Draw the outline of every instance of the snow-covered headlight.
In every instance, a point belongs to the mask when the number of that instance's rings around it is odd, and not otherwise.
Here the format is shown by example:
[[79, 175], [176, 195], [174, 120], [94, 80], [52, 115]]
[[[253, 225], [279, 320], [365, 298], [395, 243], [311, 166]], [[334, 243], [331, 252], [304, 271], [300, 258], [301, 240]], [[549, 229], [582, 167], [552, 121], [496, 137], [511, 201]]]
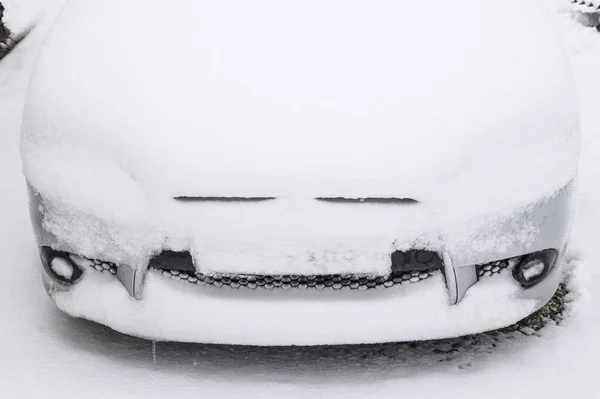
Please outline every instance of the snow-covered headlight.
[[548, 249], [542, 251], [536, 252], [523, 257], [513, 270], [513, 277], [519, 282], [523, 288], [530, 288], [543, 281], [553, 268], [556, 262], [558, 253], [553, 249]]

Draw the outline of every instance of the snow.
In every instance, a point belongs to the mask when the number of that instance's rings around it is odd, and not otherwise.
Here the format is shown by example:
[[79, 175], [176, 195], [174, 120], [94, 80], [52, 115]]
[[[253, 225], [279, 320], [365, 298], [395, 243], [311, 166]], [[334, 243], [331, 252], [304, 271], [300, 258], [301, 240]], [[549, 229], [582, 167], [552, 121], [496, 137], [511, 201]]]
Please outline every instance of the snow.
[[50, 266], [52, 270], [60, 276], [65, 277], [63, 278], [70, 279], [72, 276], [74, 271], [72, 266], [65, 260], [61, 258], [55, 258], [50, 262]]
[[563, 2], [563, 8], [569, 8], [573, 11], [583, 13], [590, 15], [591, 14], [600, 12], [600, 1], [596, 0], [592, 1], [588, 0], [586, 1], [580, 0], [572, 2], [574, 3], [567, 6], [566, 1]]
[[[570, 284], [572, 292], [566, 319], [560, 326], [544, 328], [538, 336], [526, 337], [519, 333], [498, 338], [472, 337], [446, 343], [430, 343], [304, 348], [249, 348], [225, 346], [157, 343], [155, 353], [151, 342], [127, 337], [90, 323], [69, 318], [57, 311], [44, 293], [39, 280], [39, 261], [28, 220], [25, 187], [19, 169], [18, 134], [29, 69], [38, 49], [39, 37], [33, 37], [0, 64], [0, 132], [3, 144], [0, 148], [0, 180], [2, 184], [0, 246], [4, 262], [3, 278], [0, 282], [0, 298], [3, 326], [0, 330], [0, 396], [8, 398], [137, 398], [191, 397], [272, 398], [336, 397], [419, 398], [440, 397], [483, 398], [530, 397], [559, 398], [563, 397], [594, 398], [600, 390], [597, 374], [597, 365], [600, 354], [597, 337], [600, 326], [600, 273], [597, 267], [600, 257], [597, 251], [600, 195], [600, 121], [598, 117], [600, 82], [600, 35], [595, 31], [565, 21], [559, 22], [569, 49], [578, 85], [583, 136], [577, 209], [568, 262], [574, 268]], [[31, 8], [46, 6], [51, 2], [44, 1]]]
[[[116, 208], [127, 207], [128, 212], [157, 213], [153, 197], [191, 196], [275, 196], [282, 200], [323, 196], [413, 197], [437, 209], [459, 211], [484, 203], [487, 209], [524, 204], [555, 191], [573, 178], [578, 147], [576, 116], [568, 65], [537, 7], [517, 0], [504, 1], [502, 6], [473, 0], [403, 3], [387, 0], [373, 2], [311, 1], [281, 3], [274, 0], [180, 3], [165, 9], [142, 0], [126, 2], [72, 2], [62, 13], [34, 72], [26, 113], [23, 144], [24, 171], [34, 187], [46, 194], [98, 213], [112, 214]], [[178, 35], [157, 35], [150, 41], [145, 39], [154, 23]], [[433, 7], [439, 9], [426, 24], [412, 16]], [[483, 29], [481, 15], [497, 14]], [[96, 50], [110, 41], [110, 56]], [[448, 15], [462, 15], [458, 25]], [[482, 188], [473, 196], [474, 181]]]
[[[133, 300], [119, 282], [110, 275], [90, 275], [76, 285], [72, 291], [55, 293], [53, 297], [59, 308], [70, 314], [105, 324], [118, 331], [151, 339], [185, 342], [232, 343], [239, 345], [295, 345], [338, 344], [421, 340], [425, 337], [444, 338], [504, 327], [530, 314], [540, 306], [537, 300], [520, 298], [520, 290], [509, 273], [481, 280], [468, 291], [465, 299], [458, 305], [449, 307], [446, 287], [441, 273], [416, 284], [409, 284], [373, 291], [309, 291], [277, 290], [273, 291], [225, 290], [204, 285], [200, 291], [197, 286], [165, 278], [156, 271], [150, 271], [144, 282], [144, 298], [140, 301]], [[553, 280], [561, 277], [557, 272]], [[503, 306], [495, 308], [500, 301]]]
[[41, 1], [4, 0], [1, 2], [5, 8], [5, 16], [4, 21], [8, 28], [14, 33], [18, 33], [24, 31], [33, 26], [38, 22], [49, 16], [48, 11], [50, 15], [54, 15], [57, 9], [52, 5], [57, 3], [57, 0]]
[[[533, 207], [553, 197], [575, 178], [580, 143], [575, 94], [569, 62], [547, 15], [537, 3], [509, 0], [500, 3], [471, 0], [421, 2], [316, 0], [283, 3], [277, 0], [176, 2], [166, 9], [146, 0], [124, 1], [71, 1], [61, 13], [42, 50], [25, 105], [22, 142], [23, 172], [30, 183], [44, 197], [44, 227], [58, 238], [57, 249], [144, 269], [149, 258], [164, 249], [191, 250], [202, 272], [286, 274], [344, 273], [386, 273], [391, 249], [408, 247], [417, 239], [426, 247], [445, 244], [456, 265], [476, 264], [479, 252], [462, 250], [475, 244], [488, 255], [530, 247], [540, 229], [529, 216]], [[410, 197], [420, 202], [414, 206], [332, 204], [314, 201], [313, 197]], [[246, 197], [277, 197], [265, 203], [178, 203], [173, 196]], [[157, 25], [177, 36], [158, 34], [147, 40]], [[427, 13], [433, 6], [426, 25], [413, 15]], [[110, 42], [110, 52], [97, 51]]]
[[523, 274], [523, 278], [527, 281], [531, 280], [531, 279], [541, 275], [545, 268], [545, 266], [544, 262], [540, 261], [535, 261], [531, 264], [525, 266], [527, 267], [524, 267]]
[[[389, 268], [389, 253], [395, 249], [420, 248], [443, 249], [452, 253], [454, 263], [458, 266], [470, 265], [504, 258], [530, 248], [539, 234], [540, 226], [535, 213], [550, 212], [554, 209], [539, 210], [539, 202], [493, 214], [476, 215], [471, 218], [468, 227], [464, 227], [464, 219], [447, 221], [455, 214], [431, 215], [425, 207], [375, 205], [359, 206], [308, 201], [300, 204], [282, 201], [276, 203], [236, 204], [187, 204], [179, 208], [169, 204], [164, 207], [173, 211], [142, 213], [134, 219], [121, 220], [119, 224], [93, 215], [88, 211], [72, 208], [60, 203], [46, 203], [44, 227], [63, 241], [61, 249], [94, 258], [135, 266], [142, 270], [146, 266], [148, 257], [165, 247], [175, 250], [191, 250], [200, 271], [207, 273], [318, 274], [355, 273], [386, 274]], [[476, 241], [481, 251], [464, 251]]]

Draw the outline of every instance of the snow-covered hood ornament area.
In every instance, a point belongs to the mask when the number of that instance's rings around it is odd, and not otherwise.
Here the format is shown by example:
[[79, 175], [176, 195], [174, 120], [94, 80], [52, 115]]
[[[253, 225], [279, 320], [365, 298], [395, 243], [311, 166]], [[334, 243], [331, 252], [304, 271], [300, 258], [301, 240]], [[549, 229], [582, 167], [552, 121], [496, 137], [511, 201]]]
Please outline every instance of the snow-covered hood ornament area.
[[[160, 311], [138, 316], [144, 320], [134, 328], [121, 323], [133, 310], [106, 319], [102, 306], [122, 300], [92, 286], [116, 283], [87, 277], [96, 269], [111, 270], [128, 293], [143, 303], [178, 294], [160, 289], [164, 279], [152, 277], [156, 264], [172, 278], [184, 271], [162, 263], [170, 254], [186, 265], [184, 281], [207, 284], [246, 287], [260, 281], [292, 287], [299, 275], [320, 278], [324, 287], [352, 287], [352, 276], [375, 279], [365, 289], [380, 287], [410, 301], [393, 282], [396, 271], [416, 281], [435, 270], [443, 273], [436, 298], [449, 295], [449, 300], [432, 303], [438, 315], [448, 305], [460, 302], [488, 263], [506, 260], [516, 279], [507, 278], [503, 293], [516, 300], [508, 312], [493, 322], [483, 320], [476, 329], [499, 326], [544, 304], [556, 289], [558, 269], [569, 233], [579, 145], [577, 109], [570, 66], [548, 16], [537, 5], [511, 0], [495, 4], [473, 0], [406, 3], [383, 0], [372, 2], [315, 1], [291, 2], [251, 1], [177, 3], [155, 8], [139, 1], [68, 2], [41, 52], [28, 95], [21, 143], [24, 173], [30, 186], [33, 219], [48, 274], [47, 288], [62, 309], [136, 335], [150, 336], [147, 326]], [[395, 327], [385, 333], [366, 332], [339, 341], [316, 332], [309, 343], [328, 343], [394, 339], [421, 339], [416, 330], [404, 335]], [[162, 338], [213, 342], [217, 339], [187, 328], [157, 328]], [[237, 313], [225, 294], [207, 289], [196, 300], [208, 295], [222, 311]], [[65, 280], [65, 261], [52, 270], [54, 257], [68, 258], [83, 274], [73, 274], [85, 284]], [[549, 274], [542, 285], [525, 290], [522, 276]], [[430, 321], [424, 337], [443, 336]], [[420, 260], [435, 267], [410, 270]], [[255, 339], [232, 338], [228, 342], [257, 343]], [[459, 327], [469, 312], [452, 321]], [[274, 307], [282, 299], [264, 299]], [[308, 311], [300, 298], [297, 310]], [[473, 330], [456, 327], [451, 334]]]

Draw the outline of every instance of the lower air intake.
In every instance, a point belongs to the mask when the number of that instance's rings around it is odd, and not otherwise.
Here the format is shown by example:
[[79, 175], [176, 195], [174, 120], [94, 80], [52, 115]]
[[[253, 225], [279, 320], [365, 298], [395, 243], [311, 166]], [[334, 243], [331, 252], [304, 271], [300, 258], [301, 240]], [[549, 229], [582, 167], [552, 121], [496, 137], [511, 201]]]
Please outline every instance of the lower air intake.
[[516, 257], [504, 260], [487, 263], [488, 264], [479, 265], [476, 267], [478, 278], [494, 276], [494, 275], [502, 273], [505, 270], [510, 270], [519, 262], [522, 257], [518, 256], [520, 257]]
[[323, 290], [327, 289], [338, 290], [346, 289], [355, 290], [364, 290], [390, 287], [401, 284], [414, 283], [424, 280], [434, 275], [437, 270], [407, 272], [394, 277], [347, 275], [280, 275], [276, 276], [262, 275], [207, 275], [199, 273], [190, 274], [173, 270], [162, 270], [162, 275], [177, 280], [183, 280], [189, 283], [219, 287], [258, 289], [272, 290], [277, 289], [308, 289]]
[[[282, 289], [287, 290], [291, 289], [338, 290], [367, 290], [387, 288], [403, 284], [418, 283], [441, 272], [439, 268], [425, 270], [401, 272], [391, 276], [336, 275], [209, 275], [201, 273], [186, 272], [181, 270], [169, 269], [160, 269], [154, 268], [155, 271], [170, 279], [187, 282], [194, 285], [221, 287], [237, 289], [258, 289], [273, 290]], [[494, 276], [511, 269], [519, 262], [522, 257], [515, 257], [509, 259], [482, 264], [476, 266], [477, 274], [479, 279]], [[116, 274], [116, 267], [113, 263], [88, 259], [71, 255], [76, 264], [89, 267], [100, 272]]]

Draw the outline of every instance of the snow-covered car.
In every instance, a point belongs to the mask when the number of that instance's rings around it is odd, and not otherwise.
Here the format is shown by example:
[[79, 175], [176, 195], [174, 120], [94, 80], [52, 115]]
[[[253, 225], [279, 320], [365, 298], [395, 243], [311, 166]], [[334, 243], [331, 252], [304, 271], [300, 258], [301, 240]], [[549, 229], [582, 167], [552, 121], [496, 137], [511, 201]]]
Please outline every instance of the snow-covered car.
[[41, 254], [44, 286], [61, 311], [101, 323], [119, 331], [150, 339], [262, 345], [338, 344], [431, 339], [481, 332], [509, 325], [539, 309], [553, 296], [559, 284], [570, 229], [579, 147], [578, 117], [570, 66], [550, 16], [537, 1], [432, 0], [420, 2], [316, 0], [290, 1], [152, 1], [80, 0], [67, 3], [49, 34], [32, 76], [24, 113], [21, 149], [34, 229]]

